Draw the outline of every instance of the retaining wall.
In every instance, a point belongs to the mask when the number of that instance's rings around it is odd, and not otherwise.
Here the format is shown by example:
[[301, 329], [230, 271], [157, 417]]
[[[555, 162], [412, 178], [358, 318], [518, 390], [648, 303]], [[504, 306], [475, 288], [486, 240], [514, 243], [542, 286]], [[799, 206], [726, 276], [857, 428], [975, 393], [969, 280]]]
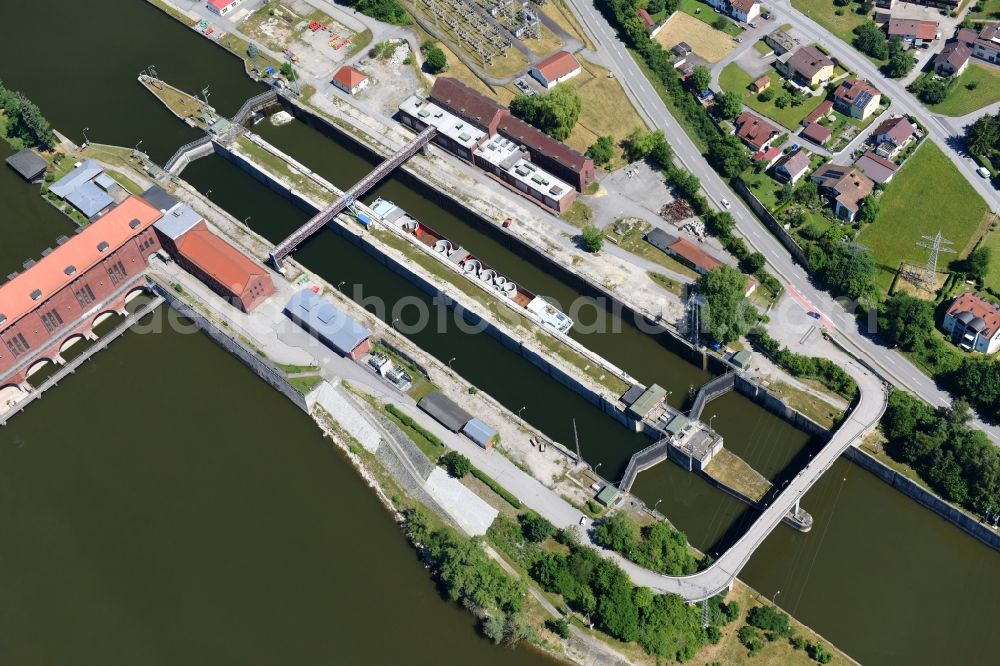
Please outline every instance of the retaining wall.
[[735, 388], [738, 392], [764, 408], [790, 423], [797, 428], [826, 441], [832, 437], [833, 431], [815, 422], [789, 406], [780, 398], [772, 394], [766, 389], [738, 374], [735, 379]]
[[1000, 533], [953, 506], [938, 496], [902, 474], [892, 469], [861, 449], [851, 446], [843, 453], [845, 457], [864, 469], [872, 473], [885, 482], [964, 531], [995, 549], [1000, 551]]
[[168, 304], [180, 314], [189, 319], [221, 347], [232, 354], [255, 373], [306, 413], [310, 411], [304, 395], [291, 386], [283, 372], [273, 367], [253, 350], [248, 349], [241, 343], [222, 330], [212, 321], [197, 311], [172, 290], [156, 282], [154, 290], [166, 300]]

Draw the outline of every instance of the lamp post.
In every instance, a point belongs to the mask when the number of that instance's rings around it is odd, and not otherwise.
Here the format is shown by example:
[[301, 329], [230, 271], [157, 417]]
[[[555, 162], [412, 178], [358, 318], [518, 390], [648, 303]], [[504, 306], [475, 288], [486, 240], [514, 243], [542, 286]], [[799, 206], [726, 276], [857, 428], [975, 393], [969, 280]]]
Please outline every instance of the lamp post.
[[597, 471], [602, 464], [602, 462], [599, 462], [594, 468], [593, 470], [596, 475]]
[[338, 291], [342, 291], [341, 286], [345, 284], [347, 282], [342, 280], [337, 285], [337, 287]]
[[660, 502], [661, 503], [663, 501], [661, 497], [660, 499], [658, 499], [654, 505], [653, 509], [654, 513]]
[[212, 189], [208, 189], [205, 193], [205, 195], [206, 197], [210, 195], [211, 194], [213, 190]]
[[400, 321], [401, 320], [397, 317], [395, 318], [393, 318], [391, 322], [391, 326], [395, 329], [396, 329], [396, 322]]
[[456, 359], [456, 357], [451, 357], [447, 363], [449, 369], [453, 369], [452, 366], [453, 361], [457, 360]]
[[244, 225], [248, 226], [249, 221], [252, 219], [252, 216], [248, 216], [243, 220]]
[[713, 422], [717, 415], [713, 414], [710, 418], [709, 428], [712, 429], [713, 429]]
[[521, 415], [526, 406], [522, 406], [517, 412], [518, 417], [521, 417]]
[[135, 147], [135, 152], [138, 153], [139, 151], [139, 147], [143, 141], [141, 138], [137, 143]]
[[776, 591], [772, 597], [772, 605], [776, 605], [776, 597], [781, 594], [781, 590], [780, 589]]
[[85, 127], [82, 131], [84, 136], [85, 144], [89, 144], [89, 139], [87, 136], [87, 132], [90, 128], [89, 127]]

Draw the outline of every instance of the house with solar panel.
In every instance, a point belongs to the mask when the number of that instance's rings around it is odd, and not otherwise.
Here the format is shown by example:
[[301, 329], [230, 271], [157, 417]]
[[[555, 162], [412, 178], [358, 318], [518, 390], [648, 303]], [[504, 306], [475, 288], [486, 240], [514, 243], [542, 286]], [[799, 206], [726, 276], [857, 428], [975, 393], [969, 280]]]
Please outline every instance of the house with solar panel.
[[881, 98], [881, 92], [868, 82], [862, 79], [849, 79], [840, 85], [834, 92], [834, 107], [838, 112], [851, 117], [865, 120], [878, 109]]

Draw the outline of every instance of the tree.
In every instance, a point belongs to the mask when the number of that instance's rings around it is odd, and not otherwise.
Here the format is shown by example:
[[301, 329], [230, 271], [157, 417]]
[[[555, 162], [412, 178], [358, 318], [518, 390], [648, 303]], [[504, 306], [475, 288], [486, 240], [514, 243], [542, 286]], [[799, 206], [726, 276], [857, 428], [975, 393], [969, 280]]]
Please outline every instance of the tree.
[[1000, 114], [996, 115], [987, 115], [979, 118], [968, 128], [966, 137], [969, 150], [972, 154], [987, 156], [1000, 145]]
[[551, 631], [561, 638], [565, 639], [569, 638], [570, 634], [569, 624], [566, 619], [561, 617], [557, 619], [550, 619], [545, 621], [545, 626]]
[[883, 60], [889, 57], [889, 48], [887, 39], [885, 34], [874, 21], [868, 21], [857, 27], [853, 31], [856, 36], [853, 42], [856, 47], [861, 51], [877, 59]]
[[713, 110], [718, 116], [725, 119], [734, 119], [742, 112], [743, 106], [741, 95], [735, 92], [725, 92], [716, 96]]
[[520, 519], [522, 532], [528, 541], [534, 543], [538, 543], [543, 541], [554, 534], [556, 530], [555, 526], [543, 517], [533, 512], [523, 515]]
[[606, 164], [612, 160], [614, 156], [615, 148], [614, 138], [610, 136], [601, 136], [586, 150], [586, 155], [594, 160], [595, 164], [600, 165]]
[[348, 4], [351, 4], [358, 11], [366, 15], [381, 21], [397, 25], [408, 25], [413, 22], [398, 0], [355, 0], [352, 2], [348, 0]]
[[702, 308], [702, 321], [707, 324], [707, 329], [712, 338], [719, 343], [728, 344], [746, 333], [757, 320], [756, 313], [746, 300], [747, 277], [734, 268], [724, 265], [712, 270], [700, 278], [698, 284], [701, 297], [705, 304]]
[[967, 276], [978, 282], [982, 282], [989, 271], [990, 264], [992, 256], [992, 252], [990, 246], [981, 245], [974, 250], [962, 263], [962, 269]]
[[516, 97], [510, 104], [510, 110], [512, 114], [553, 137], [561, 141], [568, 138], [576, 124], [582, 107], [582, 103], [577, 89], [571, 84], [563, 83], [558, 85], [545, 95], [525, 96]]
[[425, 65], [429, 73], [436, 74], [442, 72], [448, 69], [448, 64], [446, 55], [442, 49], [435, 44], [431, 43], [423, 47], [425, 58]]
[[765, 631], [768, 640], [773, 641], [781, 637], [789, 637], [792, 632], [789, 623], [789, 615], [769, 605], [751, 608], [747, 616], [747, 621], [749, 625]]
[[764, 102], [768, 102], [772, 100], [775, 96], [775, 92], [773, 88], [769, 87], [760, 93], [759, 93], [757, 97], [759, 101]]
[[626, 555], [635, 545], [639, 538], [639, 530], [635, 523], [623, 512], [618, 512], [595, 524], [593, 531], [595, 542], [602, 546]]
[[885, 69], [886, 74], [893, 78], [902, 78], [909, 74], [915, 65], [915, 61], [913, 57], [909, 52], [898, 50], [891, 55]]
[[444, 464], [451, 476], [455, 478], [462, 478], [467, 475], [474, 468], [468, 458], [456, 451], [451, 451], [441, 457], [440, 462]]
[[857, 221], [859, 225], [865, 225], [874, 223], [877, 219], [879, 210], [879, 201], [873, 195], [866, 195], [863, 200]]
[[582, 238], [585, 246], [589, 252], [595, 253], [601, 250], [604, 240], [604, 235], [601, 229], [591, 224], [589, 224], [582, 228]]
[[910, 87], [911, 91], [915, 92], [920, 99], [927, 104], [937, 104], [945, 100], [948, 94], [948, 87], [942, 82], [931, 77], [925, 76], [914, 82]]
[[712, 77], [711, 72], [708, 67], [700, 65], [695, 67], [690, 77], [690, 81], [695, 90], [699, 92], [707, 90], [711, 83]]
[[734, 178], [750, 166], [750, 160], [746, 150], [740, 140], [734, 135], [729, 134], [724, 136], [710, 144], [707, 157], [709, 162], [719, 173], [727, 178]]
[[897, 292], [885, 302], [884, 308], [877, 319], [880, 335], [890, 344], [898, 345], [907, 350], [911, 350], [928, 337], [935, 328], [933, 303], [909, 295], [904, 292]]
[[829, 254], [824, 270], [824, 276], [829, 287], [836, 293], [840, 293], [856, 299], [870, 295], [874, 290], [874, 280], [876, 273], [876, 266], [871, 252], [864, 248], [858, 247], [851, 247], [841, 243], [836, 243]]
[[743, 262], [747, 271], [752, 274], [764, 268], [766, 261], [765, 256], [759, 252], [752, 252]]

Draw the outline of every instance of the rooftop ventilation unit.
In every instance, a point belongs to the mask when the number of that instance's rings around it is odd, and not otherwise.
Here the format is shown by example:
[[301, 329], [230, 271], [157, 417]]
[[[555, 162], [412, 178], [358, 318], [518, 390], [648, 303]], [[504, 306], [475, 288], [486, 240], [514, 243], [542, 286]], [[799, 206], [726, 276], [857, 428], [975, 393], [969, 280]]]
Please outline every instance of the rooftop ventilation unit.
[[42, 295], [42, 291], [39, 289], [35, 289], [35, 290], [31, 292], [30, 296], [32, 300], [36, 301], [40, 299]]
[[97, 246], [98, 251], [103, 252], [107, 250], [110, 246], [106, 241], [101, 241]]
[[141, 226], [141, 222], [137, 219], [132, 219], [129, 223], [129, 227], [134, 230], [135, 229], [139, 228]]
[[77, 271], [76, 267], [72, 265], [68, 265], [64, 270], [64, 273], [69, 276], [70, 275], [74, 275]]

